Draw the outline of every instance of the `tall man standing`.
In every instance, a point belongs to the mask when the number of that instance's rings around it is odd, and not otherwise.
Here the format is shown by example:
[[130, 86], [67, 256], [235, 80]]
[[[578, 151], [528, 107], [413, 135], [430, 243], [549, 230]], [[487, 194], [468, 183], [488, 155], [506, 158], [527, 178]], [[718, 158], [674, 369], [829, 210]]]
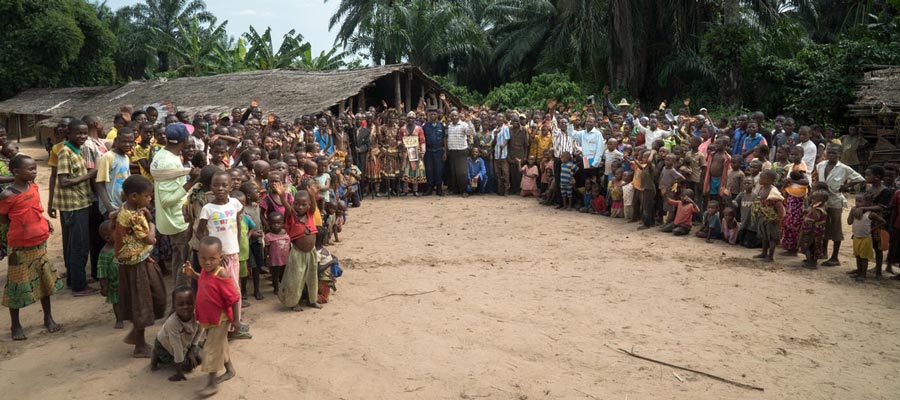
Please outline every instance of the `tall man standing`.
[[521, 181], [521, 172], [518, 165], [527, 161], [529, 142], [528, 134], [522, 126], [520, 116], [512, 112], [509, 117], [510, 126], [509, 131], [508, 159], [509, 167], [509, 177], [510, 192], [515, 195], [519, 193]]
[[450, 178], [449, 187], [454, 193], [462, 195], [465, 191], [467, 182], [468, 170], [467, 156], [468, 152], [468, 137], [475, 134], [473, 129], [466, 121], [461, 121], [458, 111], [451, 111], [450, 116], [451, 123], [447, 128], [447, 134], [444, 140], [447, 150], [447, 154], [446, 158], [449, 162], [450, 172]]
[[432, 108], [428, 110], [428, 120], [423, 126], [426, 142], [425, 166], [427, 179], [427, 187], [424, 195], [428, 196], [436, 192], [438, 196], [443, 196], [443, 164], [447, 157], [445, 144], [446, 140], [446, 131], [443, 123], [438, 120], [437, 109]]
[[182, 150], [190, 135], [184, 123], [174, 123], [166, 127], [166, 143], [164, 149], [158, 151], [151, 162], [150, 169], [155, 181], [154, 188], [154, 198], [156, 213], [156, 227], [160, 234], [169, 236], [172, 249], [172, 263], [175, 274], [175, 287], [179, 287], [190, 283], [183, 273], [181, 267], [189, 258], [190, 253], [188, 224], [185, 220], [182, 209], [189, 194], [189, 190], [199, 176], [199, 169], [195, 168], [190, 169], [184, 168], [181, 157]]

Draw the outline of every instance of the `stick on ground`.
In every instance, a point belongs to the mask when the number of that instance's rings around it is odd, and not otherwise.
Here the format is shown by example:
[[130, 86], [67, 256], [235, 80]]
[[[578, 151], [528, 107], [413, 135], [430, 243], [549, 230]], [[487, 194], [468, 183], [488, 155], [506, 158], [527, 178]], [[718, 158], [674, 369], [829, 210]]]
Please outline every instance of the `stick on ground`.
[[436, 290], [432, 290], [428, 291], [415, 293], [392, 293], [369, 300], [369, 302], [389, 297], [396, 296], [400, 296], [409, 297], [422, 295], [432, 293], [438, 291]]
[[738, 382], [725, 378], [701, 371], [696, 370], [689, 368], [676, 365], [639, 355], [633, 352], [618, 348], [617, 350], [627, 355], [640, 359], [652, 362], [666, 366], [698, 374], [723, 382], [734, 385], [738, 387], [750, 390], [764, 391], [764, 388], [754, 386]]

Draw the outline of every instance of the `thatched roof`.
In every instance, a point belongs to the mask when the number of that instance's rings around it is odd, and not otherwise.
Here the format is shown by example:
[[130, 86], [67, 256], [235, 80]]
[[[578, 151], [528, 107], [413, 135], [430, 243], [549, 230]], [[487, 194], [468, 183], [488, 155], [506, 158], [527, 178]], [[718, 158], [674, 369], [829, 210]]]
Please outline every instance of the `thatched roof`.
[[865, 72], [858, 84], [855, 103], [848, 106], [848, 117], [859, 117], [875, 115], [895, 114], [900, 111], [900, 66], [874, 66], [869, 71]]
[[407, 64], [399, 64], [352, 70], [342, 70], [323, 72], [312, 72], [288, 69], [243, 72], [202, 77], [182, 78], [166, 81], [134, 81], [121, 86], [55, 89], [31, 89], [0, 103], [0, 113], [33, 114], [53, 117], [95, 115], [107, 120], [118, 111], [122, 105], [130, 104], [138, 108], [160, 102], [172, 103], [177, 109], [192, 112], [229, 112], [235, 106], [248, 105], [251, 98], [259, 98], [263, 111], [271, 111], [284, 118], [293, 118], [326, 110], [358, 94], [361, 90], [393, 72], [410, 73], [432, 93], [444, 93], [451, 104], [461, 106], [461, 102], [418, 68]]

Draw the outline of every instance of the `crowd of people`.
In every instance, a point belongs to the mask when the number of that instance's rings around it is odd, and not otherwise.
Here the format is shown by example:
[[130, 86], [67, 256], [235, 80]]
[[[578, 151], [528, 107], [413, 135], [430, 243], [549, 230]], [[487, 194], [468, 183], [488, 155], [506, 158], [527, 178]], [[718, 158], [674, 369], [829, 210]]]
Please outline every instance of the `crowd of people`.
[[[327, 303], [343, 268], [328, 248], [339, 242], [348, 211], [370, 198], [456, 194], [463, 197], [488, 194], [530, 196], [547, 206], [624, 220], [671, 234], [759, 249], [758, 258], [771, 263], [779, 246], [788, 257], [804, 256], [807, 268], [838, 265], [845, 223], [851, 225], [856, 280], [864, 280], [872, 260], [876, 279], [900, 260], [900, 193], [897, 189], [898, 164], [870, 165], [860, 174], [860, 151], [867, 143], [853, 126], [844, 135], [816, 126], [798, 126], [794, 120], [780, 115], [769, 122], [761, 112], [714, 120], [704, 108], [693, 114], [687, 99], [675, 114], [664, 104], [647, 112], [625, 100], [613, 105], [606, 90], [602, 106], [590, 104], [578, 110], [549, 99], [546, 109], [495, 111], [486, 107], [454, 108], [441, 95], [439, 104], [426, 105], [424, 98], [412, 112], [386, 106], [333, 115], [330, 111], [286, 121], [273, 113], [264, 114], [257, 100], [219, 115], [176, 112], [163, 116], [153, 106], [136, 110], [127, 105], [113, 117], [113, 128], [106, 132], [99, 117], [63, 118], [56, 129], [61, 142], [48, 146], [50, 174], [47, 216], [60, 219], [66, 273], [60, 275], [46, 253], [51, 229], [36, 185], [37, 163], [8, 140], [0, 125], [0, 249], [10, 264], [2, 304], [10, 309], [13, 340], [25, 340], [19, 310], [40, 300], [48, 332], [60, 330], [52, 316], [50, 297], [67, 285], [75, 296], [103, 295], [111, 306], [118, 330], [131, 321], [132, 328], [125, 338], [136, 358], [150, 358], [152, 370], [174, 364], [176, 381], [199, 365], [210, 379], [201, 394], [214, 394], [218, 383], [235, 376], [227, 341], [253, 337], [242, 318], [251, 301], [264, 299], [263, 276], [268, 276], [274, 293], [287, 310], [300, 311]], [[166, 318], [152, 346], [146, 341], [144, 329]], [[851, 209], [845, 195], [849, 190], [858, 193]]]

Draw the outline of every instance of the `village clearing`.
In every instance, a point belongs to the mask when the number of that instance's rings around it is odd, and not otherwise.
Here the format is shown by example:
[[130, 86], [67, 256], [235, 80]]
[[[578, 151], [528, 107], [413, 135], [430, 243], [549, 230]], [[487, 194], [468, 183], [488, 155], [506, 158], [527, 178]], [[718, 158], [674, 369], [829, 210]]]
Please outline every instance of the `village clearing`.
[[[640, 232], [622, 221], [541, 207], [532, 199], [488, 197], [440, 197], [367, 200], [351, 212], [342, 244], [331, 248], [347, 269], [329, 303], [321, 310], [287, 313], [266, 284], [265, 299], [244, 310], [254, 339], [231, 343], [237, 378], [223, 384], [217, 399], [303, 398], [320, 399], [894, 399], [900, 396], [900, 285], [894, 282], [856, 284], [844, 275], [852, 263], [849, 241], [844, 247], [842, 268], [799, 269], [800, 259], [778, 258], [774, 266], [751, 261], [752, 251], [690, 238], [675, 238], [653, 230]], [[15, 343], [8, 338], [8, 318], [0, 317], [0, 391], [9, 399], [175, 399], [190, 398], [206, 381], [197, 371], [186, 382], [168, 383], [169, 371], [150, 372], [148, 360], [131, 359], [131, 347], [121, 342], [127, 331], [113, 329], [114, 316], [102, 297], [73, 298], [68, 288], [52, 298], [55, 318], [65, 328], [52, 336], [42, 329], [40, 305], [31, 305], [21, 313], [29, 340]], [[759, 392], [625, 355], [619, 349], [765, 389]], [[31, 143], [23, 143], [23, 150], [39, 158], [39, 180], [46, 205], [46, 152]], [[54, 260], [63, 270], [59, 229], [50, 241]], [[2, 263], [0, 275], [5, 280], [6, 262]], [[161, 322], [147, 332], [154, 335]]]

